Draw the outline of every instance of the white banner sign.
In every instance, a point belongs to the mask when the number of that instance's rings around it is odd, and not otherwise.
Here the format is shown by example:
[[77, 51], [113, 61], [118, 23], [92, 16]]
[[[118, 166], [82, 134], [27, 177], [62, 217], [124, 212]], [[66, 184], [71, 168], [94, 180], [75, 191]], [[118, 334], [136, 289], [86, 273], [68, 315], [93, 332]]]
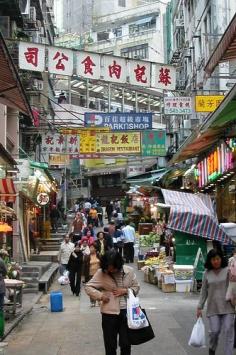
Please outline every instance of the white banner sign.
[[103, 59], [103, 69], [102, 74], [105, 81], [109, 81], [113, 82], [124, 83], [127, 81], [127, 66], [126, 59], [120, 58], [121, 57], [108, 56], [104, 56]]
[[[176, 84], [176, 71], [175, 67], [169, 65], [152, 63], [108, 55], [72, 50], [66, 48], [47, 46], [31, 43], [23, 42], [19, 42], [19, 65], [20, 69], [43, 72], [47, 69], [49, 73], [61, 75], [72, 76], [75, 68], [78, 76], [88, 79], [103, 80], [116, 83], [125, 83], [145, 87], [153, 87], [167, 91], [175, 90]], [[151, 77], [155, 78], [151, 84]], [[46, 68], [46, 63], [48, 63], [48, 67]]]
[[165, 97], [164, 100], [164, 113], [168, 115], [187, 115], [192, 114], [192, 98], [190, 97]]
[[156, 68], [155, 79], [155, 87], [160, 89], [167, 90], [175, 90], [176, 86], [176, 71], [175, 67], [162, 64], [157, 64], [155, 70]]
[[100, 79], [101, 74], [100, 71], [100, 66], [101, 68], [100, 61], [100, 55], [87, 52], [78, 52], [77, 55], [77, 75], [85, 78], [92, 79]]
[[33, 71], [37, 71], [41, 72], [45, 71], [45, 46], [43, 45], [35, 44], [24, 42], [20, 42], [19, 45], [19, 66], [21, 69]]
[[66, 49], [57, 47], [49, 47], [48, 50], [48, 71], [53, 74], [57, 74], [69, 76], [72, 76], [73, 72], [73, 51], [71, 50]]
[[140, 85], [148, 87], [150, 87], [150, 83], [151, 67], [150, 63], [142, 61], [130, 61], [130, 84], [135, 85]]
[[42, 153], [48, 153], [50, 154], [55, 153], [74, 154], [79, 153], [79, 144], [80, 144], [78, 135], [65, 135], [57, 133], [58, 134], [47, 133], [46, 134], [42, 134]]

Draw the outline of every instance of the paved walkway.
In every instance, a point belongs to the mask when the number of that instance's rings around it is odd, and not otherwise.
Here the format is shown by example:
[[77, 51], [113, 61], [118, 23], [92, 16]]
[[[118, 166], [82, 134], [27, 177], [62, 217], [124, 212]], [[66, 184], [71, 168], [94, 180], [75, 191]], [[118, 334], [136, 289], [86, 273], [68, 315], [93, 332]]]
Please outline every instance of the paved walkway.
[[[27, 316], [14, 332], [5, 340], [10, 342], [5, 354], [9, 355], [66, 355], [71, 354], [86, 355], [90, 354], [95, 355], [104, 355], [103, 343], [101, 329], [101, 321], [98, 307], [91, 310], [87, 296], [83, 292], [80, 300], [72, 296], [67, 286], [62, 288], [64, 296], [64, 301], [65, 309], [63, 313], [50, 313], [48, 309], [49, 305], [49, 295], [43, 296], [40, 303], [35, 306], [31, 314]], [[146, 309], [156, 334], [156, 338], [153, 341], [141, 346], [133, 347], [132, 355], [204, 355], [208, 354], [207, 349], [193, 349], [188, 347], [187, 343], [195, 320], [194, 315], [198, 297], [196, 295], [176, 294], [164, 294], [154, 286], [141, 282], [141, 290], [140, 297], [143, 305]], [[141, 272], [137, 272], [141, 281], [143, 277]], [[58, 285], [55, 283], [52, 289], [59, 289]], [[219, 349], [218, 355], [223, 354], [223, 350]]]

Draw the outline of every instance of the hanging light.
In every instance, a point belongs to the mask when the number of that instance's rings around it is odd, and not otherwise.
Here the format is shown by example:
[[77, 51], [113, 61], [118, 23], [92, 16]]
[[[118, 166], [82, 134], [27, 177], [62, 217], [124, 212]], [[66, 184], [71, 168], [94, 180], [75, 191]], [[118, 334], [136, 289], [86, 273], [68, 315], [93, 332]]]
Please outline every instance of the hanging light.
[[11, 226], [10, 226], [6, 223], [4, 222], [0, 222], [0, 232], [4, 233], [11, 232], [13, 231], [11, 230], [13, 230]]

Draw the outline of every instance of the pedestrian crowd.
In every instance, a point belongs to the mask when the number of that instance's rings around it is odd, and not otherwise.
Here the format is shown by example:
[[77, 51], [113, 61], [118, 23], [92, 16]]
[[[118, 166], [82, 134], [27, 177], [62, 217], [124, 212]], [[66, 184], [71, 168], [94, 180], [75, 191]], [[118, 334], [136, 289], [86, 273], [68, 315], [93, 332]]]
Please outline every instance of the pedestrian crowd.
[[[134, 246], [136, 237], [135, 230], [128, 221], [124, 223], [122, 214], [120, 210], [120, 205], [118, 201], [115, 203], [109, 203], [110, 209], [106, 207], [106, 211], [109, 222], [107, 226], [104, 226], [104, 210], [100, 203], [92, 199], [81, 202], [77, 201], [74, 207], [75, 217], [71, 224], [69, 231], [60, 247], [60, 251], [58, 257], [60, 265], [60, 272], [61, 276], [68, 275], [70, 283], [71, 290], [74, 295], [79, 296], [81, 287], [81, 279], [86, 283], [96, 274], [96, 272], [100, 267], [101, 258], [110, 250], [117, 251], [127, 263], [134, 263]], [[91, 298], [91, 306], [95, 306], [96, 302]], [[109, 215], [107, 211], [112, 212]]]

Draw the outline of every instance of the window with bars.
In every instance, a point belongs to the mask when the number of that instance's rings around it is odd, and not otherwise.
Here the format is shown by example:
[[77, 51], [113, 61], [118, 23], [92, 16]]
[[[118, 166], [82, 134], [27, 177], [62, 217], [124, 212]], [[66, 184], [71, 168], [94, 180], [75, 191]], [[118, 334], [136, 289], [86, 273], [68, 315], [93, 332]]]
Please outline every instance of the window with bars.
[[149, 50], [148, 49], [148, 44], [144, 44], [136, 46], [121, 49], [121, 56], [128, 58], [139, 59], [148, 59]]

